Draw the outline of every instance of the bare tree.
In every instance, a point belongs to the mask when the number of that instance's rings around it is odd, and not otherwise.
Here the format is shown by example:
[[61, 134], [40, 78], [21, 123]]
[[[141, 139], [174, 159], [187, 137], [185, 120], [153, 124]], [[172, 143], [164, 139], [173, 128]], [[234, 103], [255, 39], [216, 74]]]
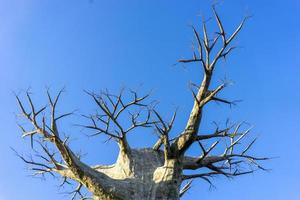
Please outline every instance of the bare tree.
[[[256, 139], [252, 140], [248, 144], [240, 145], [248, 135], [251, 129], [244, 123], [228, 124], [223, 128], [216, 127], [214, 132], [206, 134], [199, 132], [204, 107], [209, 103], [215, 101], [231, 105], [233, 102], [217, 97], [218, 93], [226, 87], [226, 81], [215, 88], [211, 88], [212, 77], [218, 62], [230, 54], [235, 47], [231, 44], [243, 27], [247, 18], [246, 16], [232, 34], [227, 34], [219, 17], [213, 6], [214, 16], [219, 29], [214, 38], [210, 39], [206, 27], [207, 22], [203, 21], [203, 39], [196, 28], [192, 27], [198, 51], [193, 52], [193, 59], [180, 59], [178, 63], [197, 63], [203, 68], [203, 78], [200, 85], [193, 84], [192, 92], [194, 99], [194, 104], [185, 127], [175, 138], [171, 138], [170, 133], [176, 118], [176, 111], [170, 120], [165, 120], [156, 109], [155, 105], [148, 100], [149, 95], [140, 96], [134, 91], [130, 91], [131, 98], [122, 90], [117, 96], [105, 91], [99, 94], [87, 92], [97, 106], [99, 112], [83, 116], [91, 122], [82, 126], [93, 131], [93, 136], [102, 134], [107, 136], [110, 140], [117, 142], [119, 149], [119, 155], [114, 165], [108, 166], [90, 166], [84, 163], [77, 154], [70, 149], [68, 142], [68, 137], [63, 136], [56, 122], [73, 113], [57, 114], [57, 107], [62, 91], [53, 98], [47, 90], [49, 105], [38, 109], [32, 100], [30, 92], [26, 93], [30, 112], [17, 94], [16, 98], [22, 115], [34, 128], [29, 131], [22, 126], [23, 136], [31, 138], [31, 143], [36, 152], [35, 157], [27, 158], [19, 154], [18, 155], [23, 161], [30, 165], [36, 175], [49, 174], [62, 177], [64, 183], [75, 182], [79, 184], [71, 193], [73, 198], [87, 199], [80, 190], [85, 187], [92, 195], [92, 199], [112, 200], [121, 199], [125, 200], [158, 199], [179, 200], [191, 186], [192, 180], [200, 178], [212, 185], [211, 178], [218, 175], [232, 177], [251, 173], [258, 169], [264, 169], [259, 162], [269, 159], [248, 154]], [[127, 140], [128, 134], [142, 128], [154, 128], [159, 138], [152, 148], [136, 149], [131, 148]], [[198, 157], [187, 156], [187, 150], [196, 143], [202, 153]], [[212, 154], [216, 148], [224, 150], [222, 154]]]

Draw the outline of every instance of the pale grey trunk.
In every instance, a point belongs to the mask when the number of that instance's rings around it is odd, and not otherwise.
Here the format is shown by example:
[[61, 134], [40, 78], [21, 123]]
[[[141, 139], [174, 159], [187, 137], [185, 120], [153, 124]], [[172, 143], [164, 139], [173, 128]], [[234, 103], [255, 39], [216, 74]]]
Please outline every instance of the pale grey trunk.
[[[122, 181], [127, 185], [125, 190], [116, 192], [122, 194], [122, 197], [117, 195], [112, 189], [111, 195], [110, 197], [109, 192], [105, 194], [94, 194], [94, 200], [118, 200], [122, 199], [127, 200], [175, 200], [179, 199], [179, 192], [181, 181], [181, 176], [182, 168], [177, 159], [169, 159], [165, 162], [163, 152], [157, 151], [150, 149], [133, 149], [123, 154], [121, 152], [115, 165], [109, 166], [100, 166], [96, 168], [96, 170], [105, 174], [111, 178]], [[118, 188], [113, 188], [116, 190], [121, 190]]]

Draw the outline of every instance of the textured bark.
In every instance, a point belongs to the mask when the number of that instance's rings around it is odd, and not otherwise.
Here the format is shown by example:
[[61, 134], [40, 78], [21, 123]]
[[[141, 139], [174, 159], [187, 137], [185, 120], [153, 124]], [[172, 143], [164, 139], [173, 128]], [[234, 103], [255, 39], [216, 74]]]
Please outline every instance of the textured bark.
[[[182, 166], [177, 159], [165, 161], [163, 152], [154, 150], [149, 148], [150, 149], [134, 149], [130, 150], [130, 159], [121, 152], [116, 163], [111, 166], [97, 166], [93, 168], [97, 171], [103, 173], [115, 180], [122, 180], [126, 187], [126, 191], [119, 191], [123, 193], [123, 197], [116, 195], [114, 191], [111, 196], [108, 195], [109, 191], [105, 194], [99, 194], [98, 196], [94, 196], [94, 199], [100, 199], [109, 200], [113, 199], [136, 200], [144, 199], [149, 200], [159, 199], [164, 200], [174, 200], [179, 199], [179, 193], [181, 182], [181, 178]], [[115, 190], [120, 190], [120, 188], [115, 188]]]

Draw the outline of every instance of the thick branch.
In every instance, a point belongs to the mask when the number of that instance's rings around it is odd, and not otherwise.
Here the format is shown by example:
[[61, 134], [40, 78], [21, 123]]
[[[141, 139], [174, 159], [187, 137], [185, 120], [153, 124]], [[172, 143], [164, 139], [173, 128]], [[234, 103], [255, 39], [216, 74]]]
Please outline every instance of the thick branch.
[[[199, 58], [195, 57], [195, 55], [193, 59], [180, 60], [180, 62], [188, 63], [191, 62], [206, 61], [201, 63], [202, 66], [204, 66], [204, 76], [201, 85], [198, 90], [197, 94], [194, 94], [194, 105], [191, 111], [186, 127], [184, 131], [172, 145], [172, 147], [177, 154], [183, 154], [190, 146], [194, 141], [200, 126], [202, 115], [202, 109], [209, 101], [213, 100], [228, 103], [228, 101], [217, 98], [216, 94], [224, 88], [225, 84], [220, 85], [218, 88], [212, 91], [209, 91], [211, 81], [217, 61], [224, 57], [232, 51], [235, 47], [229, 47], [230, 44], [240, 31], [242, 28], [247, 18], [244, 18], [240, 25], [236, 29], [232, 35], [227, 39], [225, 30], [218, 14], [217, 13], [215, 8], [213, 6], [213, 10], [219, 29], [218, 36], [214, 38], [211, 44], [209, 39], [205, 22], [203, 22], [203, 35], [204, 39], [201, 40], [198, 33], [195, 28], [193, 28], [194, 34], [198, 44]], [[211, 60], [211, 51], [215, 46], [217, 42], [220, 37], [222, 38], [223, 44], [217, 52], [215, 56]], [[202, 51], [203, 47], [205, 51], [205, 56]]]
[[[253, 140], [245, 147], [243, 149], [238, 147], [243, 139], [249, 134], [251, 128], [247, 129], [243, 131], [240, 130], [243, 124], [244, 123], [239, 123], [233, 129], [233, 126], [227, 128], [222, 131], [217, 131], [213, 134], [208, 135], [198, 136], [196, 140], [198, 141], [203, 152], [199, 157], [191, 157], [185, 156], [182, 161], [183, 169], [188, 170], [197, 170], [202, 168], [206, 168], [212, 171], [208, 173], [200, 173], [186, 176], [182, 179], [201, 178], [205, 177], [207, 179], [213, 175], [218, 175], [220, 174], [229, 177], [237, 176], [245, 174], [250, 173], [258, 169], [267, 170], [258, 163], [264, 161], [270, 159], [265, 157], [259, 157], [248, 154], [248, 152], [256, 141], [256, 138]], [[210, 155], [210, 153], [217, 145], [220, 142], [218, 141], [214, 143], [206, 150], [200, 142], [200, 141], [208, 139], [213, 139], [216, 138], [221, 138], [229, 140], [230, 144], [226, 148], [223, 154], [219, 155]], [[229, 132], [232, 127], [233, 131]]]
[[[123, 181], [117, 181], [110, 178], [104, 174], [95, 170], [79, 160], [79, 159], [66, 144], [66, 140], [64, 141], [60, 138], [58, 128], [56, 124], [57, 119], [61, 118], [55, 118], [56, 106], [62, 91], [61, 90], [56, 97], [54, 101], [53, 100], [48, 92], [51, 113], [50, 114], [50, 118], [51, 124], [49, 127], [46, 123], [45, 117], [42, 118], [42, 123], [43, 124], [39, 125], [36, 119], [37, 115], [34, 106], [30, 97], [29, 93], [27, 93], [27, 97], [29, 101], [31, 108], [31, 114], [27, 113], [23, 105], [18, 96], [16, 96], [19, 105], [23, 116], [32, 124], [34, 130], [23, 134], [23, 136], [32, 136], [38, 133], [42, 138], [40, 144], [44, 142], [49, 142], [55, 146], [59, 152], [65, 163], [65, 166], [55, 160], [54, 155], [50, 154], [45, 146], [41, 145], [42, 148], [45, 152], [48, 158], [41, 156], [39, 157], [43, 159], [54, 165], [53, 167], [46, 164], [39, 163], [32, 160], [27, 160], [23, 157], [19, 156], [22, 160], [28, 164], [33, 165], [38, 167], [33, 167], [32, 169], [42, 174], [47, 172], [51, 173], [56, 172], [62, 176], [67, 177], [73, 179], [77, 181], [86, 187], [92, 192], [96, 194], [107, 195], [113, 195], [120, 198], [124, 197], [125, 193], [118, 190], [128, 188]], [[24, 128], [21, 129], [25, 132]]]

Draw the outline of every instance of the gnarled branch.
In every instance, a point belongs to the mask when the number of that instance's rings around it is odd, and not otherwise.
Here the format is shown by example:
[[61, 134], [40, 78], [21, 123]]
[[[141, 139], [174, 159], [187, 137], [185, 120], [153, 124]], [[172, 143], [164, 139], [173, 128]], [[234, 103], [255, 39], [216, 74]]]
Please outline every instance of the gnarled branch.
[[[204, 69], [204, 73], [202, 82], [198, 90], [197, 94], [193, 95], [195, 99], [193, 107], [188, 121], [186, 127], [184, 131], [172, 145], [172, 148], [179, 154], [183, 154], [189, 147], [193, 142], [195, 138], [199, 128], [201, 122], [202, 114], [202, 109], [208, 102], [213, 100], [228, 103], [228, 101], [223, 100], [216, 97], [216, 94], [224, 88], [225, 84], [220, 85], [219, 87], [214, 90], [210, 91], [209, 89], [215, 66], [220, 59], [224, 57], [232, 51], [235, 47], [230, 47], [230, 45], [233, 40], [241, 30], [247, 18], [247, 17], [243, 19], [241, 23], [229, 38], [226, 37], [226, 33], [224, 27], [216, 10], [213, 5], [213, 10], [215, 17], [217, 23], [219, 28], [219, 32], [217, 36], [212, 40], [213, 42], [211, 43], [208, 35], [206, 26], [206, 22], [203, 22], [203, 41], [199, 36], [197, 30], [193, 27], [193, 31], [198, 44], [199, 58], [188, 59], [184, 60], [179, 60], [179, 62], [183, 62], [185, 63], [202, 61], [201, 64]], [[217, 42], [220, 37], [223, 41], [220, 48], [217, 52], [215, 56], [211, 55], [211, 50], [215, 47]], [[202, 52], [204, 47], [205, 53]]]
[[[151, 103], [147, 102], [149, 94], [139, 97], [137, 92], [131, 90], [130, 93], [133, 99], [129, 101], [124, 99], [124, 89], [117, 95], [110, 94], [107, 89], [105, 92], [101, 92], [100, 95], [93, 93], [87, 92], [88, 95], [91, 96], [94, 101], [97, 105], [100, 110], [101, 111], [93, 115], [85, 116], [87, 118], [91, 121], [91, 125], [84, 125], [83, 127], [97, 131], [92, 136], [104, 134], [117, 141], [121, 149], [125, 153], [130, 151], [130, 147], [128, 143], [126, 138], [127, 134], [133, 131], [138, 128], [146, 128], [153, 127], [155, 123], [152, 118]], [[122, 121], [126, 121], [125, 120], [130, 122], [130, 124], [123, 125]]]
[[[209, 135], [200, 135], [195, 139], [200, 145], [201, 149], [203, 153], [198, 157], [191, 157], [185, 156], [183, 160], [183, 168], [187, 170], [197, 170], [203, 168], [209, 169], [211, 172], [208, 173], [206, 172], [189, 175], [183, 175], [183, 179], [203, 178], [208, 179], [216, 175], [223, 175], [229, 177], [237, 176], [246, 174], [251, 173], [258, 169], [267, 170], [258, 162], [263, 161], [270, 159], [266, 157], [259, 157], [248, 154], [248, 152], [256, 141], [256, 138], [251, 141], [247, 146], [243, 148], [239, 148], [242, 141], [250, 133], [251, 127], [243, 131], [242, 132], [241, 127], [246, 123], [240, 123], [234, 126], [231, 126], [222, 130]], [[220, 142], [220, 140], [214, 143], [206, 150], [201, 143], [202, 140], [215, 139], [215, 138], [224, 139], [229, 141], [229, 145], [225, 149], [224, 153], [220, 155], [210, 155], [210, 153]]]
[[[26, 93], [27, 99], [29, 103], [31, 111], [27, 112], [24, 105], [17, 94], [16, 98], [21, 111], [21, 115], [25, 117], [25, 119], [31, 123], [33, 130], [27, 132], [24, 127], [20, 126], [23, 132], [23, 137], [29, 137], [33, 138], [36, 134], [41, 137], [36, 137], [37, 140], [31, 140], [31, 142], [37, 141], [43, 151], [44, 151], [45, 155], [38, 154], [37, 156], [42, 162], [31, 159], [26, 159], [18, 154], [19, 157], [26, 163], [34, 167], [30, 168], [35, 171], [35, 174], [40, 174], [42, 175], [46, 173], [52, 174], [56, 173], [64, 177], [75, 180], [88, 188], [91, 192], [105, 195], [111, 193], [112, 189], [125, 187], [128, 189], [122, 181], [117, 181], [110, 178], [106, 175], [99, 172], [82, 162], [79, 158], [69, 147], [67, 143], [67, 137], [64, 141], [61, 137], [57, 124], [57, 120], [70, 115], [69, 113], [61, 115], [57, 118], [56, 113], [56, 106], [63, 91], [61, 90], [54, 99], [51, 96], [49, 91], [47, 91], [48, 101], [49, 99], [50, 115], [50, 125], [47, 124], [45, 116], [42, 116], [41, 121], [36, 118], [47, 108], [43, 108], [36, 112], [36, 109], [34, 105], [29, 92]], [[46, 145], [48, 143], [53, 145], [58, 151], [64, 163], [58, 162], [55, 158], [54, 154], [50, 153]], [[117, 192], [113, 194], [121, 198], [125, 193]]]

